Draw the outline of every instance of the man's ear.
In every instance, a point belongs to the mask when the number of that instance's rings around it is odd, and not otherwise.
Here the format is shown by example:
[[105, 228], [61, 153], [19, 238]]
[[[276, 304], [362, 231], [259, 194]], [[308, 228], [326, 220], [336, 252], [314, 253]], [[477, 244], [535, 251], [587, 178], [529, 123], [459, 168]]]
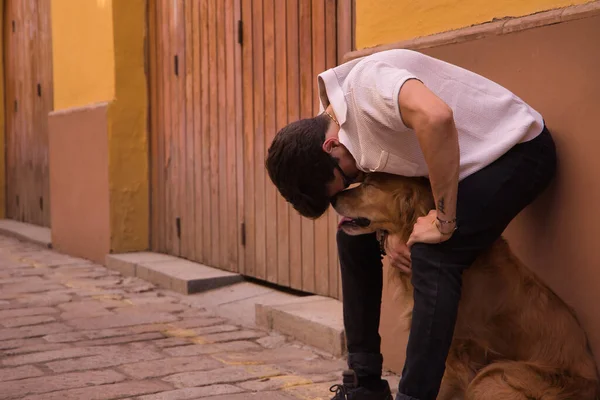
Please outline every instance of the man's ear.
[[322, 148], [326, 153], [331, 154], [334, 148], [341, 146], [340, 145], [339, 140], [336, 138], [329, 138], [327, 139], [326, 139], [322, 146]]

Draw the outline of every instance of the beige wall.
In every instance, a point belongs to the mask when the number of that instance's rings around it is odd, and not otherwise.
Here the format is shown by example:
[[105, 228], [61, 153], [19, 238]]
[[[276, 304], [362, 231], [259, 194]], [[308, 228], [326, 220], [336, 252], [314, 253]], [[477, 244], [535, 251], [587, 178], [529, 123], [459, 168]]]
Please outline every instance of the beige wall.
[[[480, 73], [509, 88], [542, 113], [556, 141], [559, 160], [559, 170], [555, 183], [540, 199], [518, 216], [506, 232], [509, 241], [516, 253], [560, 296], [574, 308], [588, 334], [598, 362], [600, 362], [600, 313], [596, 310], [600, 300], [600, 255], [597, 242], [600, 235], [600, 160], [597, 153], [600, 148], [600, 96], [600, 78], [600, 54], [597, 41], [600, 36], [600, 15], [587, 18], [479, 40], [427, 49], [425, 53]], [[386, 289], [381, 327], [385, 365], [400, 371], [403, 364], [406, 331], [397, 317], [399, 306], [392, 303], [390, 293]]]
[[102, 264], [110, 248], [109, 207], [108, 142], [107, 136], [108, 126], [108, 105], [103, 103], [93, 106], [73, 109], [49, 114], [49, 146], [50, 194], [52, 201], [51, 213], [52, 227], [52, 241], [54, 249], [68, 254], [91, 259]]

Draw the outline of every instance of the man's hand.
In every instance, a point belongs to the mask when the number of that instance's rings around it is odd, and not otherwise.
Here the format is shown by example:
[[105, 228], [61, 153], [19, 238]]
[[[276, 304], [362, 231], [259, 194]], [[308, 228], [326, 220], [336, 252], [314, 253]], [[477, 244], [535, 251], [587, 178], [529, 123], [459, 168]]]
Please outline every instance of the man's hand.
[[390, 259], [390, 265], [398, 269], [407, 274], [411, 274], [411, 265], [410, 252], [407, 244], [403, 242], [399, 235], [391, 234], [387, 236], [385, 243], [385, 250]]
[[413, 230], [408, 240], [407, 245], [409, 249], [414, 243], [432, 243], [430, 244], [440, 243], [449, 239], [452, 235], [452, 233], [442, 234], [436, 224], [437, 220], [437, 214], [436, 210], [431, 210], [427, 216], [419, 217], [413, 228]]

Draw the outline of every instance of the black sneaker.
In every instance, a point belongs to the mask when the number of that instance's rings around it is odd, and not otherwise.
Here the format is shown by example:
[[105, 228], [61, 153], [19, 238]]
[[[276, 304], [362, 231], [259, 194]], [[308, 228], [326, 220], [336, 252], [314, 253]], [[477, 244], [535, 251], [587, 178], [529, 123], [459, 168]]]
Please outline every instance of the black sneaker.
[[354, 371], [352, 370], [347, 370], [343, 372], [343, 385], [333, 385], [330, 389], [330, 391], [335, 393], [334, 397], [330, 400], [393, 400], [389, 385], [386, 380], [381, 380], [381, 388], [376, 390], [368, 389], [367, 388], [358, 386], [358, 380]]

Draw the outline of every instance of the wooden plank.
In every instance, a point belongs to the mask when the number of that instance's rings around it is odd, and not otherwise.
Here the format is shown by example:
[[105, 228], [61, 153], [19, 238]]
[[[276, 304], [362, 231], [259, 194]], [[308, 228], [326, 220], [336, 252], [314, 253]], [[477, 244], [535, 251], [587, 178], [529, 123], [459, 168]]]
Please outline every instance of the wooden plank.
[[176, 208], [174, 211], [175, 218], [179, 218], [179, 228], [176, 223], [177, 233], [175, 244], [176, 255], [185, 257], [183, 253], [183, 243], [185, 243], [185, 236], [188, 219], [185, 199], [186, 195], [186, 147], [185, 134], [186, 136], [186, 128], [185, 83], [186, 77], [185, 34], [185, 17], [183, 1], [173, 1], [174, 13], [173, 17], [174, 27], [174, 34], [172, 37], [174, 41], [174, 54], [177, 58], [176, 72], [174, 76], [174, 84], [176, 88], [176, 95], [174, 98], [174, 104], [176, 107], [176, 116], [174, 130], [174, 144], [176, 147], [174, 169], [174, 177], [176, 201], [174, 203]]
[[[236, 133], [236, 163], [237, 191], [236, 196], [237, 208], [236, 237], [238, 245], [237, 254], [237, 269], [239, 273], [245, 269], [245, 245], [241, 239], [241, 227], [244, 222], [245, 197], [244, 178], [244, 125], [243, 92], [242, 83], [243, 74], [242, 65], [242, 44], [235, 44], [235, 83]], [[241, 0], [234, 0], [234, 22], [241, 21]], [[238, 31], [240, 25], [236, 25], [236, 34], [244, 33]]]
[[194, 168], [194, 119], [193, 108], [194, 104], [193, 89], [193, 51], [192, 12], [193, 2], [182, 2], [183, 16], [185, 23], [185, 33], [184, 40], [185, 48], [185, 68], [182, 68], [182, 72], [185, 71], [185, 80], [183, 74], [180, 79], [184, 81], [185, 89], [185, 95], [184, 99], [185, 107], [185, 123], [184, 136], [185, 158], [185, 175], [184, 184], [182, 190], [185, 195], [184, 200], [185, 205], [182, 211], [182, 256], [188, 259], [195, 260], [195, 212], [194, 201], [195, 191]]
[[5, 126], [6, 160], [6, 214], [8, 218], [14, 218], [17, 213], [16, 198], [18, 192], [16, 187], [17, 183], [15, 176], [15, 155], [14, 140], [15, 120], [14, 105], [16, 93], [14, 76], [15, 72], [15, 59], [14, 55], [16, 51], [15, 41], [17, 32], [13, 32], [13, 22], [16, 31], [15, 13], [13, 1], [5, 1], [5, 16], [3, 23], [4, 54], [2, 55], [4, 60], [4, 76], [3, 76], [5, 91]]
[[266, 279], [266, 227], [265, 180], [264, 163], [265, 131], [264, 119], [265, 115], [264, 74], [264, 62], [263, 21], [263, 0], [253, 0], [253, 49], [254, 81], [255, 86], [254, 95], [254, 139], [255, 161], [253, 166], [255, 178], [255, 225], [254, 230], [256, 251], [255, 249], [255, 277], [262, 279]]
[[263, 164], [259, 167], [265, 178], [265, 237], [266, 257], [265, 262], [266, 276], [266, 280], [272, 282], [278, 282], [277, 249], [278, 249], [277, 224], [277, 204], [276, 191], [275, 187], [266, 174], [263, 161], [266, 155], [266, 150], [272, 141], [276, 131], [276, 111], [277, 109], [275, 83], [276, 79], [275, 70], [275, 10], [274, 0], [263, 0], [264, 19], [263, 24], [264, 50], [264, 109], [265, 123], [264, 127], [265, 141], [263, 145], [264, 151], [261, 160]]
[[37, 86], [39, 78], [41, 59], [39, 33], [39, 21], [38, 2], [25, 2], [25, 13], [28, 35], [28, 46], [26, 46], [27, 56], [24, 70], [26, 74], [25, 86], [27, 93], [28, 116], [27, 120], [29, 136], [24, 144], [29, 149], [25, 156], [26, 162], [25, 166], [30, 174], [26, 184], [29, 191], [29, 200], [27, 206], [29, 214], [26, 222], [38, 225], [42, 225], [42, 215], [40, 206], [43, 182], [43, 174], [41, 166], [42, 149], [41, 126], [41, 107], [40, 100], [37, 94]]
[[157, 2], [153, 1], [148, 3], [148, 45], [149, 87], [150, 105], [149, 109], [150, 115], [150, 124], [149, 128], [150, 136], [150, 168], [151, 174], [150, 191], [151, 199], [150, 204], [151, 222], [150, 233], [151, 249], [156, 250], [159, 246], [159, 237], [158, 233], [159, 217], [158, 207], [160, 192], [158, 191], [159, 187], [158, 168], [156, 168], [156, 164], [158, 157], [158, 117], [159, 109], [157, 108], [158, 98], [157, 84], [158, 78], [156, 65], [157, 61], [157, 54], [156, 47], [157, 39], [156, 35], [157, 23]]
[[346, 53], [352, 51], [354, 48], [354, 31], [352, 27], [353, 25], [353, 0], [337, 0], [337, 57], [338, 63], [342, 63], [343, 58]]
[[231, 271], [237, 272], [238, 268], [237, 264], [238, 242], [237, 193], [237, 185], [236, 166], [237, 162], [236, 153], [236, 98], [235, 83], [236, 79], [235, 58], [235, 31], [236, 27], [234, 7], [234, 0], [225, 0], [225, 43], [226, 65], [226, 123], [227, 127], [226, 154], [226, 176], [227, 192], [226, 197], [227, 201], [226, 224], [226, 268]]
[[[299, 54], [299, 5], [298, 0], [289, 0], [286, 2], [287, 8], [287, 72], [288, 123], [297, 120], [300, 116], [300, 76], [299, 65], [300, 61]], [[302, 289], [302, 239], [301, 218], [299, 214], [288, 205], [289, 215], [289, 234], [290, 244], [289, 253], [290, 261], [289, 265], [290, 271], [290, 286], [296, 289]]]
[[253, 49], [255, 41], [253, 39], [253, 31], [252, 0], [241, 0], [242, 8], [243, 34], [244, 42], [242, 48], [243, 86], [244, 160], [244, 228], [242, 233], [245, 241], [245, 262], [240, 272], [249, 276], [255, 276], [255, 267], [256, 263], [255, 256], [256, 251], [255, 246], [255, 185], [254, 162], [255, 157], [254, 134], [254, 74]]
[[225, 54], [225, 0], [219, 0], [216, 4], [216, 51], [217, 57], [216, 61], [218, 97], [217, 98], [217, 110], [218, 126], [217, 130], [218, 140], [218, 200], [219, 198], [218, 207], [219, 256], [215, 265], [221, 268], [228, 269], [228, 264], [227, 244], [230, 239], [228, 236], [229, 231], [227, 226], [228, 218], [227, 183], [227, 142], [228, 138], [227, 125], [227, 108], [226, 75], [227, 70]]
[[51, 20], [51, 0], [43, 0], [40, 3], [42, 8], [41, 19], [42, 47], [43, 45], [42, 62], [43, 67], [42, 89], [43, 111], [42, 120], [44, 143], [44, 153], [43, 164], [44, 172], [43, 195], [43, 226], [51, 227], [50, 210], [50, 189], [49, 166], [49, 134], [48, 115], [53, 109], [53, 74]]
[[19, 146], [20, 167], [23, 173], [22, 177], [23, 181], [23, 221], [36, 224], [37, 222], [37, 210], [33, 206], [36, 200], [35, 175], [36, 160], [39, 156], [37, 142], [34, 135], [34, 123], [36, 119], [33, 108], [34, 104], [33, 99], [33, 65], [36, 60], [32, 63], [34, 42], [32, 20], [32, 8], [34, 5], [30, 2], [22, 2], [21, 16], [24, 26], [24, 30], [22, 34], [24, 52], [21, 66], [22, 70], [22, 89], [20, 103], [20, 116], [23, 129], [19, 135], [18, 147]]
[[47, 65], [45, 77], [46, 86], [45, 95], [47, 115], [45, 116], [46, 130], [46, 139], [47, 137], [46, 149], [48, 156], [46, 159], [46, 170], [47, 172], [45, 186], [45, 208], [46, 218], [48, 222], [47, 226], [51, 226], [51, 216], [50, 212], [51, 208], [50, 191], [49, 155], [49, 135], [48, 114], [54, 110], [54, 101], [53, 63], [52, 42], [52, 32], [51, 9], [51, 0], [45, 0], [45, 10], [44, 31], [46, 34], [47, 41], [45, 45], [46, 50], [45, 63]]
[[[313, 115], [317, 115], [319, 111], [319, 100], [317, 82], [317, 75], [325, 70], [326, 60], [326, 53], [325, 44], [327, 40], [325, 28], [325, 0], [312, 0], [312, 65], [313, 69], [312, 82], [313, 92], [312, 99], [313, 109], [312, 111]], [[317, 294], [328, 296], [329, 292], [329, 264], [328, 259], [329, 247], [328, 238], [329, 234], [328, 223], [328, 214], [326, 214], [315, 221], [315, 290]]]
[[202, 120], [201, 75], [201, 42], [200, 38], [201, 32], [200, 5], [199, 1], [191, 1], [192, 11], [193, 65], [193, 135], [194, 151], [193, 149], [194, 165], [194, 216], [195, 220], [194, 245], [194, 259], [202, 262], [205, 258], [203, 243], [203, 212], [204, 206], [203, 202], [204, 196], [202, 165]]
[[[314, 222], [306, 218], [301, 218], [302, 236], [302, 289], [311, 293], [315, 293], [315, 249]], [[312, 8], [311, 0], [300, 0], [299, 21], [299, 41], [300, 49], [299, 53], [300, 60], [312, 60]], [[300, 118], [308, 118], [313, 116], [313, 81], [312, 66], [310, 62], [300, 62]]]
[[156, 14], [156, 42], [155, 46], [156, 58], [155, 62], [157, 73], [156, 87], [157, 97], [157, 103], [155, 108], [155, 112], [157, 116], [157, 127], [156, 131], [157, 141], [157, 155], [154, 163], [154, 167], [157, 171], [158, 179], [156, 212], [157, 210], [157, 240], [158, 244], [156, 250], [162, 252], [166, 252], [167, 236], [167, 204], [166, 181], [165, 141], [167, 133], [166, 130], [166, 112], [168, 105], [166, 102], [166, 91], [165, 82], [167, 71], [165, 68], [165, 60], [167, 57], [164, 46], [165, 38], [165, 17], [163, 0], [157, 0], [155, 3], [157, 7]]
[[[327, 214], [328, 222], [328, 228], [327, 241], [329, 250], [328, 253], [328, 267], [329, 271], [328, 276], [329, 281], [328, 296], [338, 298], [338, 293], [339, 281], [338, 283], [339, 268], [336, 235], [338, 223], [338, 217], [336, 213], [330, 209]], [[325, 38], [326, 68], [334, 68], [337, 64], [337, 45], [336, 24], [330, 23], [325, 23]], [[336, 20], [336, 0], [325, 0], [325, 21], [332, 21]]]
[[173, 104], [172, 76], [174, 76], [173, 58], [171, 40], [172, 35], [171, 22], [172, 7], [170, 0], [162, 0], [163, 19], [162, 24], [162, 45], [163, 65], [163, 76], [164, 98], [163, 109], [165, 114], [164, 127], [164, 163], [163, 167], [165, 170], [164, 181], [165, 203], [165, 217], [164, 221], [165, 241], [165, 250], [167, 253], [174, 254], [173, 242], [176, 238], [175, 223], [175, 216], [173, 213], [173, 204], [175, 199], [173, 192], [173, 159], [172, 155], [173, 137], [173, 129], [172, 114], [175, 110]]
[[218, 113], [219, 108], [218, 99], [218, 75], [217, 71], [218, 67], [217, 54], [217, 33], [216, 12], [217, 0], [209, 0], [208, 7], [208, 20], [209, 72], [209, 77], [211, 84], [209, 85], [210, 95], [210, 180], [211, 206], [211, 233], [212, 239], [210, 265], [215, 266], [219, 264], [220, 248], [219, 209], [220, 204], [219, 191], [219, 141], [220, 137]]
[[203, 257], [202, 262], [209, 264], [212, 257], [211, 253], [213, 237], [211, 226], [211, 209], [210, 176], [211, 172], [210, 147], [210, 93], [209, 70], [209, 25], [208, 0], [201, 0], [200, 16], [201, 22], [201, 66], [202, 84], [201, 88], [202, 108], [202, 177], [203, 199]]
[[[286, 2], [282, 1], [275, 1], [275, 52], [276, 86], [275, 108], [276, 112], [276, 122], [277, 130], [279, 130], [287, 124], [288, 105], [287, 70], [287, 42], [286, 21], [287, 15]], [[290, 271], [289, 208], [287, 203], [283, 197], [277, 192], [276, 194], [277, 252], [277, 283], [284, 286], [290, 286]]]

